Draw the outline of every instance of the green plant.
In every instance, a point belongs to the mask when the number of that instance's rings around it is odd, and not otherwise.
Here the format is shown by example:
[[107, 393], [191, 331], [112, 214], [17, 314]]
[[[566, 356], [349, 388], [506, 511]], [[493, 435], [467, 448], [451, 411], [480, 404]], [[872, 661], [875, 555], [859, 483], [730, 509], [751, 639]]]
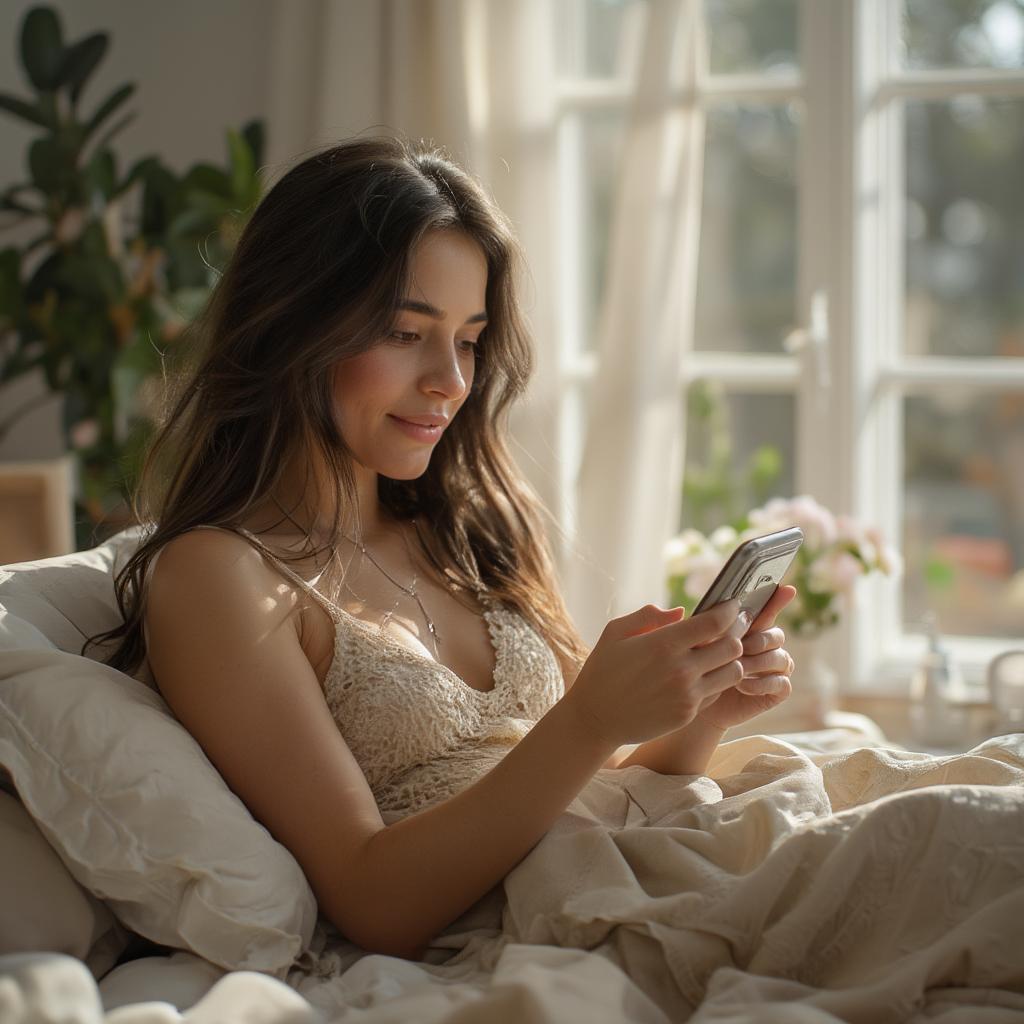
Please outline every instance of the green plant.
[[[0, 386], [23, 374], [42, 370], [49, 390], [63, 395], [63, 429], [67, 448], [77, 457], [78, 479], [75, 513], [78, 547], [88, 546], [125, 524], [126, 499], [157, 416], [153, 388], [169, 347], [200, 309], [262, 191], [258, 170], [263, 152], [263, 125], [259, 120], [227, 133], [228, 169], [200, 163], [178, 176], [152, 155], [139, 160], [122, 174], [110, 142], [136, 115], [122, 112], [136, 85], [122, 84], [87, 116], [80, 111], [83, 90], [108, 49], [109, 35], [102, 31], [65, 45], [58, 13], [46, 5], [30, 8], [21, 23], [19, 56], [34, 95], [29, 100], [0, 94], [0, 109], [41, 129], [26, 153], [29, 180], [6, 187], [0, 196], [0, 209], [10, 215], [0, 229], [36, 223], [40, 229], [25, 245], [0, 249]], [[26, 411], [50, 397], [46, 393], [0, 419], [0, 440]]]
[[740, 466], [734, 455], [727, 403], [721, 387], [705, 381], [697, 381], [691, 386], [688, 402], [688, 448], [705, 453], [704, 460], [688, 459], [683, 484], [683, 521], [692, 528], [706, 532], [723, 523], [740, 530], [745, 526], [745, 509], [764, 502], [770, 497], [782, 473], [782, 456], [776, 445], [760, 445], [748, 455], [744, 465]]

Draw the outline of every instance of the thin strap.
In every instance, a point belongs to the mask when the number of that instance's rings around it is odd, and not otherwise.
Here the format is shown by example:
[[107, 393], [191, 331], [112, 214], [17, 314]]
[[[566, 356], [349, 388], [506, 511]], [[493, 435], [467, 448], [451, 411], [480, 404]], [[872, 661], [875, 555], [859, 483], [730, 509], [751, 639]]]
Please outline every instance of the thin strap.
[[[260, 538], [244, 527], [238, 526], [236, 530], [254, 542], [264, 556], [270, 560], [278, 570], [320, 602], [330, 611], [344, 615], [348, 614], [308, 582], [304, 580], [265, 545]], [[495, 607], [497, 603], [483, 581], [471, 580], [470, 583], [483, 607]], [[216, 529], [231, 533], [236, 531], [227, 528], [205, 524], [200, 524], [193, 528], [205, 528]], [[320, 578], [322, 571], [314, 578], [314, 582]]]
[[[269, 549], [259, 537], [240, 525], [234, 530], [207, 524], [201, 524], [194, 527], [220, 530], [224, 532], [232, 533], [236, 530], [254, 543], [261, 553], [265, 557], [283, 574], [289, 579], [298, 585], [332, 612], [338, 613], [342, 611], [338, 606], [313, 586], [311, 582], [305, 580], [289, 566]], [[324, 570], [321, 571], [312, 582], [318, 581]]]

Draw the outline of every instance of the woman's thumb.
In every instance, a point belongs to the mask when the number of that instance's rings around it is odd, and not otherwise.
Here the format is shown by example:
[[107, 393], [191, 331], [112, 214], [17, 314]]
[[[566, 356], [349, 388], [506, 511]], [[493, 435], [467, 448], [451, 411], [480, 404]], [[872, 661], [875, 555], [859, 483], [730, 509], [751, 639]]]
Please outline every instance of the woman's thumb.
[[666, 610], [652, 604], [647, 604], [632, 612], [610, 621], [605, 632], [611, 632], [613, 636], [622, 637], [640, 635], [679, 620], [685, 616], [685, 608], [680, 606]]

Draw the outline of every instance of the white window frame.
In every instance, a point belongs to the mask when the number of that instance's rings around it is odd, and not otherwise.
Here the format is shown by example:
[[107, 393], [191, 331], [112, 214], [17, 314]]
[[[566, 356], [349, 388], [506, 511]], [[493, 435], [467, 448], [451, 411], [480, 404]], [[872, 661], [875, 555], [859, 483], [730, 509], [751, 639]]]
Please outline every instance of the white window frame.
[[[1024, 360], [903, 357], [905, 173], [902, 99], [947, 99], [965, 93], [1024, 98], [1024, 71], [955, 69], [906, 71], [897, 62], [903, 4], [897, 0], [799, 0], [800, 74], [788, 75], [698, 75], [697, 97], [680, 96], [710, 108], [725, 101], [800, 102], [804, 109], [799, 148], [797, 309], [806, 319], [804, 347], [796, 354], [774, 354], [690, 352], [680, 383], [681, 395], [695, 379], [717, 380], [729, 391], [794, 394], [797, 414], [795, 473], [798, 492], [812, 492], [823, 504], [879, 526], [898, 547], [901, 541], [903, 492], [902, 399], [907, 394], [931, 395], [966, 386], [984, 393], [1024, 389]], [[565, 387], [559, 441], [563, 469], [561, 523], [569, 532], [575, 519], [575, 479], [583, 431], [583, 389], [597, 367], [593, 355], [584, 351], [582, 333], [581, 233], [582, 115], [585, 110], [624, 108], [630, 95], [628, 81], [563, 80], [560, 95], [559, 159], [562, 176], [562, 278]], [[902, 583], [876, 575], [861, 581], [849, 613], [827, 639], [828, 655], [840, 671], [845, 693], [905, 695], [912, 669], [923, 651], [924, 639], [902, 630]], [[953, 637], [946, 638], [969, 683], [980, 690], [988, 661], [1008, 644], [1000, 639]], [[827, 297], [828, 321], [810, 315], [817, 295]], [[570, 33], [581, 25], [581, 0], [570, 0]]]
[[[994, 357], [985, 359], [904, 356], [901, 351], [905, 288], [905, 188], [903, 99], [948, 99], [965, 93], [1024, 98], [1024, 71], [949, 69], [910, 72], [899, 67], [898, 50], [902, 4], [884, 0], [842, 0], [844, 27], [855, 46], [849, 97], [842, 103], [852, 142], [853, 191], [844, 202], [854, 233], [851, 318], [852, 338], [844, 370], [849, 376], [844, 442], [854, 454], [847, 501], [856, 514], [878, 522], [890, 537], [900, 538], [903, 515], [903, 399], [906, 394], [935, 395], [952, 388], [985, 394], [1006, 390], [1024, 391], [1024, 360]], [[865, 579], [852, 629], [844, 639], [853, 687], [863, 692], [906, 693], [912, 665], [920, 658], [924, 639], [902, 630], [901, 588]], [[983, 697], [984, 671], [991, 658], [1008, 647], [1006, 639], [952, 636], [946, 640], [978, 697]]]

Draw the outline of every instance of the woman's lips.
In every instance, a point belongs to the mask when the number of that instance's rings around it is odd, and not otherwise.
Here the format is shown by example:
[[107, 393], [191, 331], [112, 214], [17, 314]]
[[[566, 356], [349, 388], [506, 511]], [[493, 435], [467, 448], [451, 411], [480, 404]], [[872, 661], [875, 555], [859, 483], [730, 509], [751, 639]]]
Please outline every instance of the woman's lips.
[[398, 428], [414, 439], [422, 442], [433, 443], [439, 439], [444, 429], [442, 425], [434, 427], [427, 427], [411, 423], [396, 416], [389, 414], [389, 418], [391, 418]]

